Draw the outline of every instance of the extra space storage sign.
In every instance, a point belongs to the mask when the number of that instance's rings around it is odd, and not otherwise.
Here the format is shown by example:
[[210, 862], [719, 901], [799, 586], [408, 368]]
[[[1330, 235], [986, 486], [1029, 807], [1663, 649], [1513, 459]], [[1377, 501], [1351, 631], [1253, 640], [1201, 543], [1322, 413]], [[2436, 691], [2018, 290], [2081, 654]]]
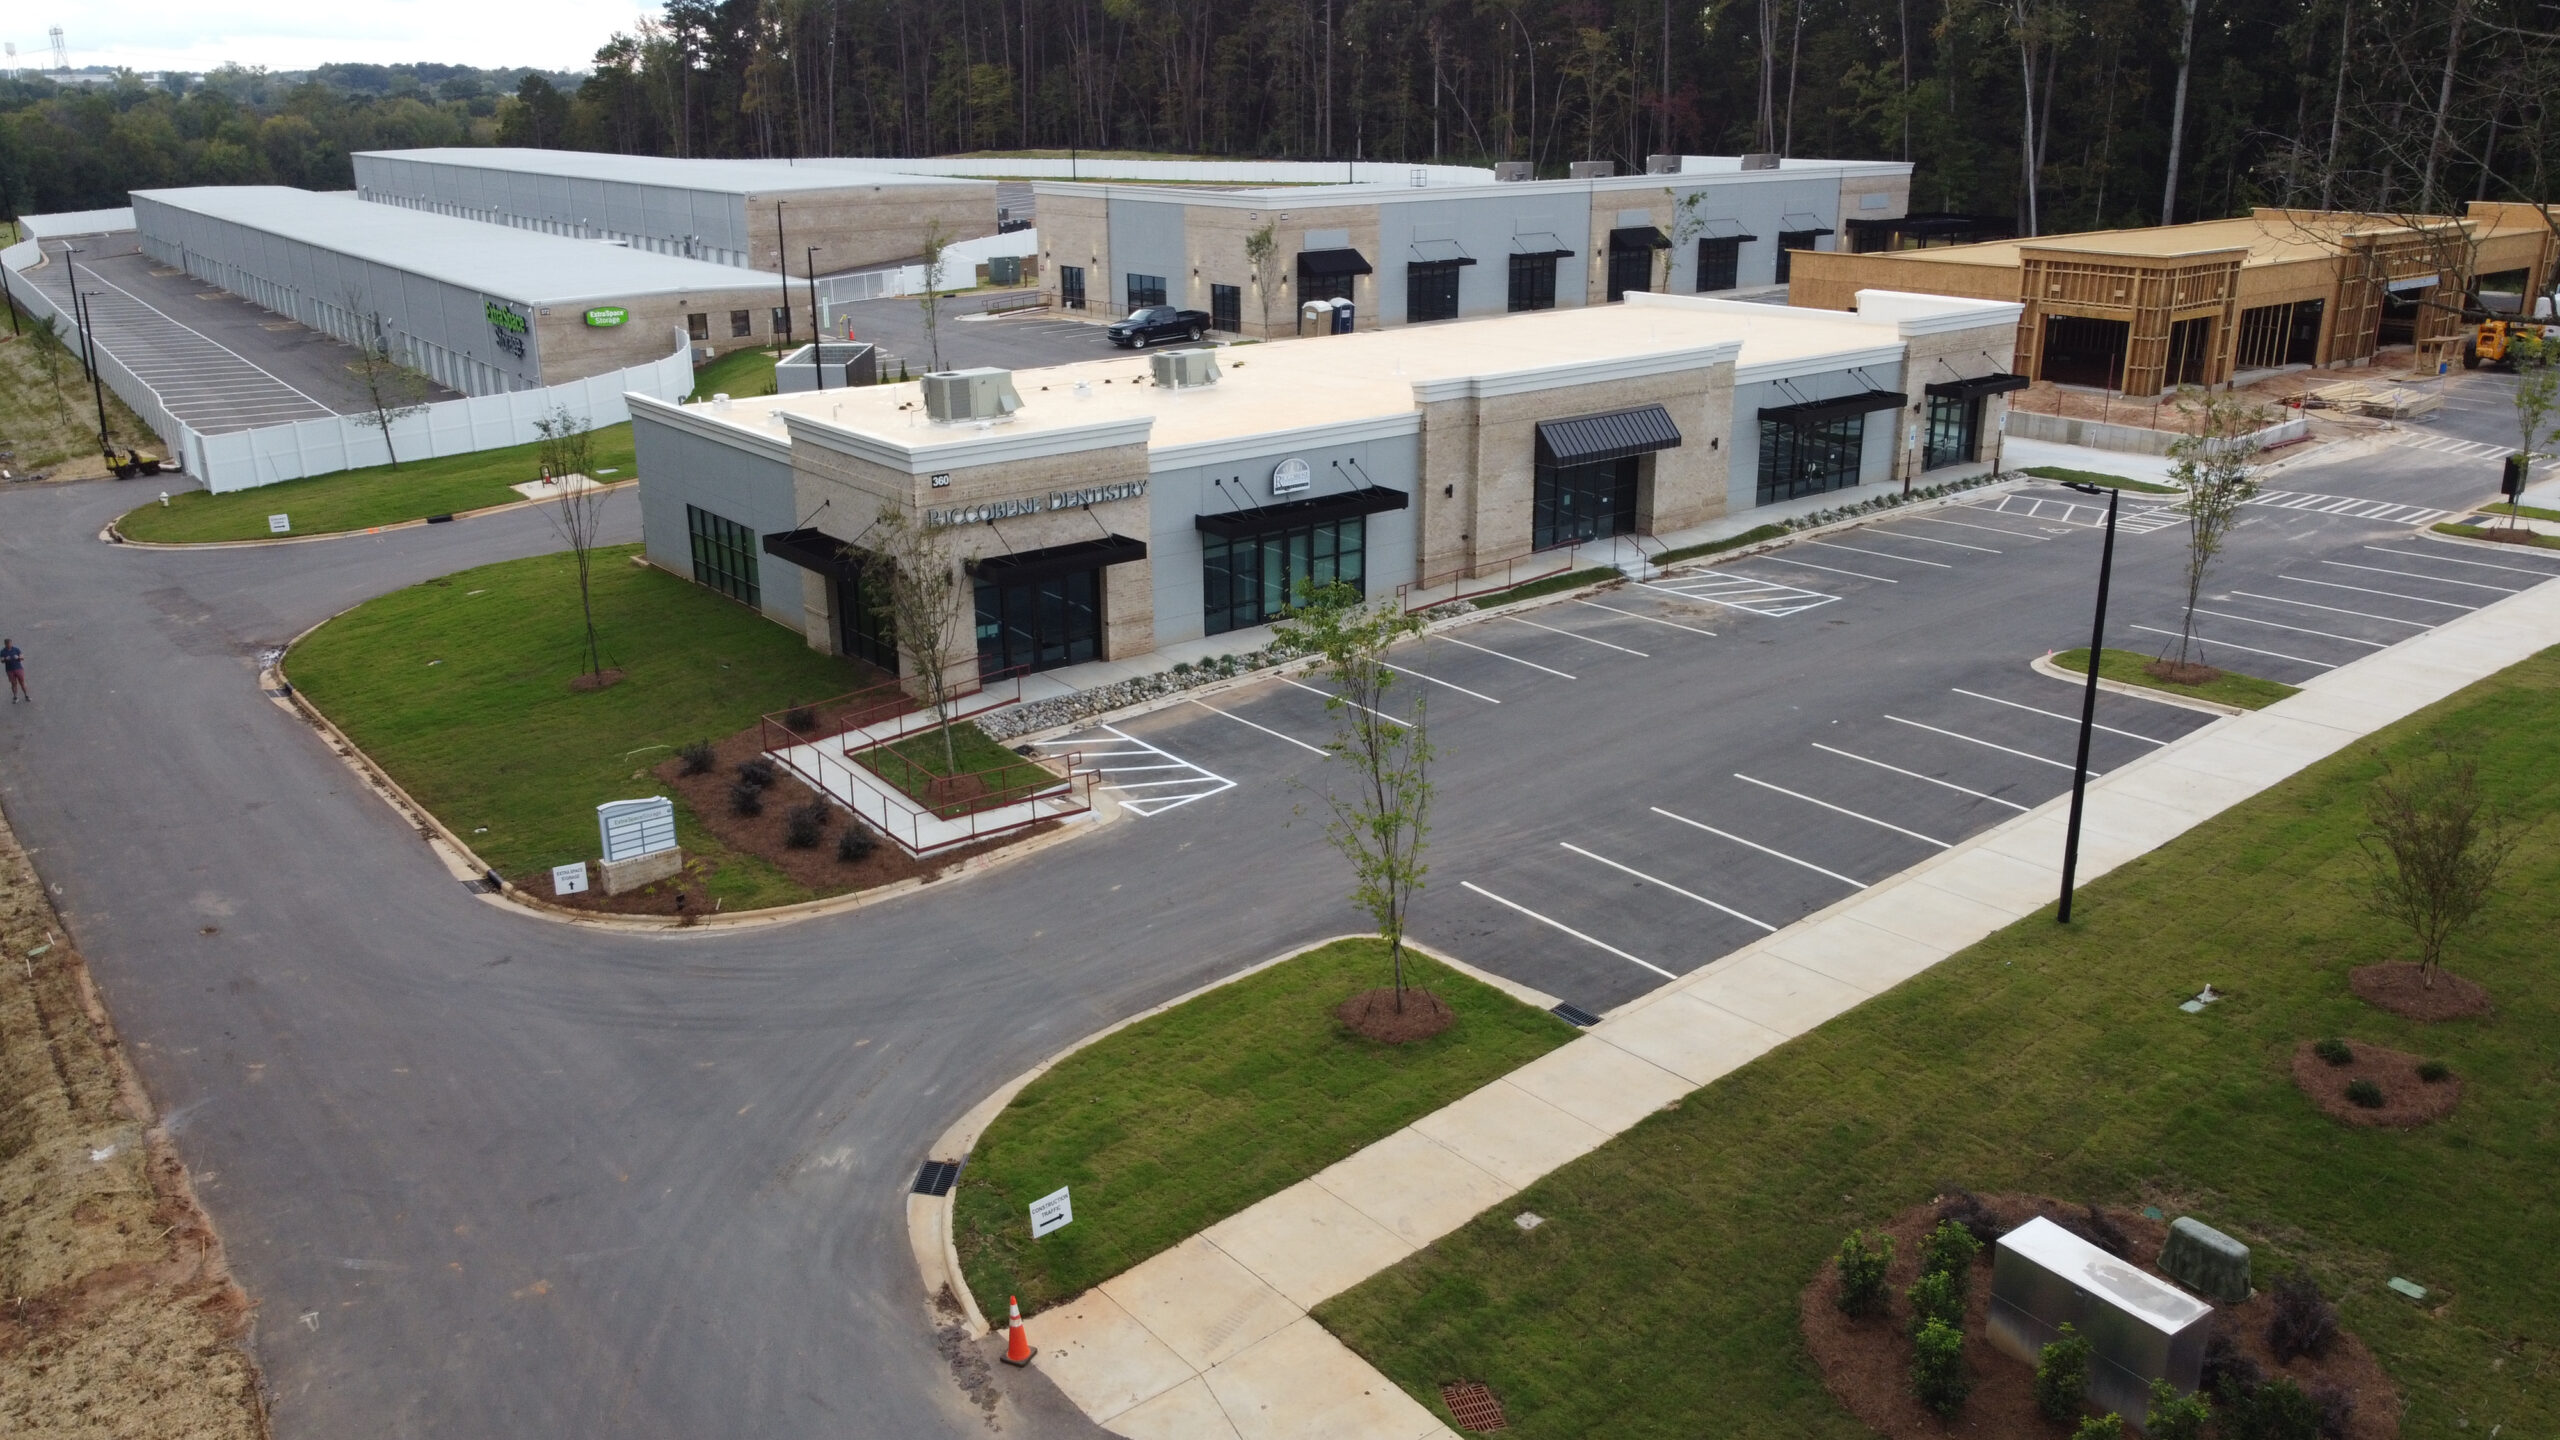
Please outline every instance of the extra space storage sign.
[[494, 342], [499, 350], [520, 361], [527, 358], [527, 339], [530, 329], [530, 317], [511, 303], [497, 300], [484, 300], [484, 315], [492, 330]]

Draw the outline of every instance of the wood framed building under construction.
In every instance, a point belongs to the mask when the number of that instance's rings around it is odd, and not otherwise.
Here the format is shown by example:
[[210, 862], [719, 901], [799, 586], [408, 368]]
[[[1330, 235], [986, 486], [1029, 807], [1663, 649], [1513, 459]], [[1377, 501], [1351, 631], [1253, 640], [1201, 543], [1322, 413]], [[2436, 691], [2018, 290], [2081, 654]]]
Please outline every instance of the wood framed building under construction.
[[1795, 256], [1789, 302], [1809, 308], [1851, 308], [1859, 289], [1881, 289], [2019, 302], [2023, 306], [2015, 352], [2019, 374], [2147, 397], [2184, 384], [2217, 385], [2240, 375], [2298, 366], [2337, 367], [2368, 363], [2386, 345], [2413, 345], [2427, 368], [2446, 357], [2484, 291], [2528, 298], [2548, 292], [2560, 251], [2553, 226], [2529, 204], [2474, 203], [2465, 216], [2418, 219], [2262, 208], [2245, 217], [2172, 226], [1874, 253], [1806, 252]]

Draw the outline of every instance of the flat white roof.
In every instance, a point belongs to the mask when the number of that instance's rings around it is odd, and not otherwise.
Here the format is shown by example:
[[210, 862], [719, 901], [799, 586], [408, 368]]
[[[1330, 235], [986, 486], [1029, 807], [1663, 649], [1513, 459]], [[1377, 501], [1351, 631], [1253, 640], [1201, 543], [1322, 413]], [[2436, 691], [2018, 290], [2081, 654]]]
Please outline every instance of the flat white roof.
[[1672, 174], [1630, 173], [1598, 178], [1549, 178], [1497, 183], [1488, 174], [1481, 179], [1436, 180], [1421, 186], [1390, 180], [1369, 183], [1299, 184], [1282, 187], [1240, 184], [1213, 188], [1195, 188], [1147, 180], [1037, 181], [1034, 194], [1106, 196], [1234, 207], [1353, 205], [1500, 195], [1529, 195], [1570, 189], [1602, 194], [1659, 192], [1677, 186], [1789, 183], [1812, 179], [1907, 178], [1914, 168], [1910, 162], [1789, 159], [1776, 168], [1743, 170], [1738, 157], [1684, 156], [1682, 170]]
[[359, 152], [360, 157], [743, 195], [796, 191], [845, 189], [864, 184], [985, 189], [987, 181], [905, 172], [849, 159], [772, 160], [664, 157], [509, 147], [446, 147]]
[[[1222, 378], [1213, 385], [1175, 390], [1154, 388], [1146, 354], [1013, 373], [1023, 408], [997, 425], [933, 424], [924, 416], [920, 383], [795, 393], [681, 407], [684, 414], [772, 447], [789, 442], [794, 425], [824, 443], [834, 434], [926, 463], [939, 451], [947, 464], [981, 463], [961, 452], [1072, 450], [1078, 431], [1117, 444], [1140, 432], [1163, 464], [1189, 463], [1182, 450], [1209, 464], [1223, 444], [1297, 432], [1348, 431], [1388, 434], [1418, 423], [1420, 399], [1510, 393], [1733, 362], [1739, 384], [1898, 363], [1911, 317], [1811, 310], [1637, 292], [1623, 305], [1582, 307], [1219, 349]], [[1949, 300], [1928, 307], [1934, 325], [1965, 317], [1986, 326], [2015, 324], [2016, 305]]]
[[135, 228], [134, 210], [128, 207], [20, 216], [19, 221], [30, 237], [38, 240], [129, 231]]
[[2049, 1272], [2108, 1300], [2112, 1305], [2166, 1335], [2176, 1335], [2212, 1311], [2209, 1305], [2094, 1245], [2040, 1215], [2004, 1235], [1997, 1243]]
[[578, 303], [666, 293], [723, 292], [778, 287], [781, 277], [720, 264], [368, 202], [349, 192], [313, 192], [279, 186], [237, 186], [135, 191], [136, 197], [449, 284], [531, 304]]

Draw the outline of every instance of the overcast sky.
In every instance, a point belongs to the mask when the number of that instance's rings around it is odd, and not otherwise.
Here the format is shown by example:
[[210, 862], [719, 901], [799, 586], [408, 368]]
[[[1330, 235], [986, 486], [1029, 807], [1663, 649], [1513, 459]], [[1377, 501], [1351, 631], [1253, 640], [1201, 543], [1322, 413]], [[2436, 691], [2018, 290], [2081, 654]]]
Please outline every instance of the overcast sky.
[[640, 15], [659, 8], [642, 0], [10, 0], [0, 7], [0, 38], [16, 46], [18, 66], [51, 67], [49, 26], [61, 26], [73, 68], [98, 64], [143, 70], [210, 70], [228, 62], [279, 70], [304, 69], [323, 62], [442, 62], [492, 68], [517, 65], [583, 70], [612, 31], [632, 29]]

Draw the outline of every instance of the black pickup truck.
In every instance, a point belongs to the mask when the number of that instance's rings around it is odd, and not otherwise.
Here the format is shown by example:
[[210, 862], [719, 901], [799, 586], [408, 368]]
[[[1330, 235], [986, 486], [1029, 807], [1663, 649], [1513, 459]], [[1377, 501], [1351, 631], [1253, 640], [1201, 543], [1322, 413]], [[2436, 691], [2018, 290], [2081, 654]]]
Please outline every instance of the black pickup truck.
[[1205, 312], [1166, 306], [1151, 306], [1135, 310], [1125, 318], [1110, 325], [1106, 333], [1112, 344], [1121, 348], [1141, 348], [1161, 340], [1199, 340], [1210, 326], [1211, 317]]

